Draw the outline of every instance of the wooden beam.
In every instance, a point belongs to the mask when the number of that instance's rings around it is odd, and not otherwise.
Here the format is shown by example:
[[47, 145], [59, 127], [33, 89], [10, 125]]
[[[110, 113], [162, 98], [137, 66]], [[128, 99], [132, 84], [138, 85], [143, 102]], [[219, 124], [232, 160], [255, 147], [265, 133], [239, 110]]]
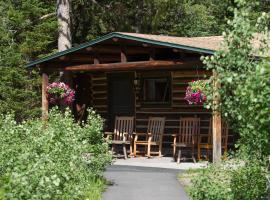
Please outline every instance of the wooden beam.
[[100, 62], [100, 61], [96, 56], [94, 59], [94, 64], [99, 64]]
[[121, 63], [91, 64], [85, 64], [81, 65], [71, 66], [64, 67], [64, 70], [69, 71], [111, 71], [132, 70], [145, 70], [156, 69], [177, 68], [187, 66], [202, 65], [202, 61], [142, 61], [138, 62], [133, 62]]
[[213, 125], [213, 149], [213, 162], [217, 164], [220, 163], [221, 159], [222, 151], [221, 137], [222, 131], [222, 127], [221, 114], [219, 108], [220, 100], [220, 96], [219, 92], [220, 84], [217, 80], [218, 77], [217, 72], [214, 71], [213, 74], [214, 79], [213, 88], [214, 89], [213, 94]]
[[47, 96], [47, 92], [48, 80], [48, 74], [44, 72], [42, 74], [42, 119], [43, 121], [47, 121], [48, 119], [48, 112], [49, 104]]
[[150, 56], [149, 60], [151, 61], [155, 60], [156, 49], [155, 48], [151, 48], [150, 51]]
[[121, 54], [120, 52], [121, 56], [121, 63], [126, 63], [127, 61], [126, 47], [124, 46], [122, 46], [121, 49]]
[[94, 64], [100, 64], [99, 55], [97, 51], [94, 55], [94, 56], [93, 60]]

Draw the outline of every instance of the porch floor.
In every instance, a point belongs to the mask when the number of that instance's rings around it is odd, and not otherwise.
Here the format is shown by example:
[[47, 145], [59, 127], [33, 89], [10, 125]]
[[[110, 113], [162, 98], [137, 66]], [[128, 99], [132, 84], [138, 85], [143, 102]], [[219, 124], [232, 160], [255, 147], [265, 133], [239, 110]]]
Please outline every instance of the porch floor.
[[195, 163], [189, 162], [182, 162], [179, 164], [178, 164], [174, 161], [172, 157], [160, 157], [162, 158], [156, 157], [150, 158], [150, 159], [146, 157], [137, 157], [135, 158], [121, 159], [117, 159], [114, 163], [113, 165], [120, 166], [149, 167], [156, 168], [175, 169], [183, 170], [201, 168], [207, 166], [207, 162], [199, 162]]

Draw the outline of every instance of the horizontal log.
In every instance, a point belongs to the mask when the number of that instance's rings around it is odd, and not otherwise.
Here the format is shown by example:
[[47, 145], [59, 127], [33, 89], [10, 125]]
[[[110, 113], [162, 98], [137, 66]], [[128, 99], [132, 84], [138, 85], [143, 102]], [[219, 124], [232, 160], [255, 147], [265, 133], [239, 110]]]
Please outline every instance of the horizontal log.
[[175, 68], [183, 66], [188, 66], [201, 65], [203, 64], [199, 61], [139, 61], [141, 62], [136, 62], [118, 63], [98, 64], [86, 64], [74, 66], [69, 66], [64, 68], [65, 71], [110, 71], [131, 70], [141, 70], [158, 69]]

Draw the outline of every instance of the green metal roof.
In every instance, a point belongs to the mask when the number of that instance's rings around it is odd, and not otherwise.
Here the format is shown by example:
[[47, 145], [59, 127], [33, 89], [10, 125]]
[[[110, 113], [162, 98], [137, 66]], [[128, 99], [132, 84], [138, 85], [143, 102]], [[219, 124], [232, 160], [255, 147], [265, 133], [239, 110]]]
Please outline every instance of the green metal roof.
[[94, 45], [109, 39], [116, 38], [120, 38], [125, 39], [132, 40], [145, 43], [156, 45], [169, 47], [192, 51], [200, 53], [212, 54], [216, 51], [213, 50], [191, 46], [183, 45], [178, 44], [169, 42], [159, 41], [151, 39], [139, 37], [134, 36], [123, 33], [115, 32], [113, 32], [108, 34], [91, 41], [87, 42], [75, 47], [59, 52], [31, 62], [26, 65], [26, 68], [34, 67], [35, 65], [40, 64], [47, 61], [66, 55], [80, 50]]

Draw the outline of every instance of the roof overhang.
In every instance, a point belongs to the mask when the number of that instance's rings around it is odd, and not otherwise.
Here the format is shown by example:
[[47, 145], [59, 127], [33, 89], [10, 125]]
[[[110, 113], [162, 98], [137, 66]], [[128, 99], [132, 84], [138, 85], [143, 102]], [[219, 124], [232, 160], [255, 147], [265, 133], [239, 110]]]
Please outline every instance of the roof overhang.
[[26, 65], [26, 68], [31, 68], [35, 66], [59, 57], [64, 56], [83, 49], [90, 47], [107, 40], [114, 38], [126, 39], [149, 44], [154, 45], [163, 46], [165, 47], [178, 49], [185, 50], [197, 53], [208, 54], [214, 54], [215, 51], [210, 49], [200, 48], [192, 46], [178, 44], [174, 43], [155, 40], [147, 38], [138, 37], [131, 35], [126, 34], [117, 32], [113, 32], [98, 38], [89, 42], [84, 43], [78, 46], [59, 52], [31, 62]]

